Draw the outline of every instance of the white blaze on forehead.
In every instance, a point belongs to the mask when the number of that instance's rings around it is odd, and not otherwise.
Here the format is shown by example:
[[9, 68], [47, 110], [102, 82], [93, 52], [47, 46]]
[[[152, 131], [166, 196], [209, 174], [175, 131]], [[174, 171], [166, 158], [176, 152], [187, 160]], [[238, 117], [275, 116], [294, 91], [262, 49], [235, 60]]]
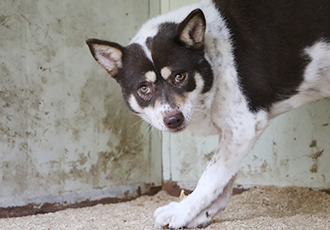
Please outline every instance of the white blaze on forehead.
[[161, 70], [161, 76], [166, 80], [171, 76], [172, 72], [170, 68], [168, 67], [163, 67]]
[[148, 59], [152, 62], [153, 62], [152, 56], [151, 52], [147, 46], [146, 42], [149, 36], [150, 37], [154, 37], [158, 32], [159, 28], [159, 24], [154, 22], [154, 20], [150, 20], [144, 24], [136, 35], [132, 40], [130, 43], [130, 44], [135, 43], [139, 44], [142, 48]]
[[[131, 41], [129, 44], [135, 43], [140, 44], [149, 60], [153, 61], [152, 55], [146, 44], [147, 39], [150, 37], [152, 38], [156, 36], [159, 31], [160, 25], [164, 23], [178, 23], [182, 22], [185, 18], [185, 17], [189, 15], [190, 12], [197, 8], [201, 8], [202, 9], [211, 5], [212, 5], [211, 0], [207, 0], [209, 1], [203, 1], [202, 5], [199, 3], [192, 4], [170, 12], [166, 14], [160, 15], [151, 19], [143, 24], [143, 25], [135, 36]], [[216, 17], [214, 18], [218, 18], [218, 13], [216, 9], [214, 9], [214, 10]]]
[[153, 83], [156, 81], [156, 73], [153, 71], [148, 71], [145, 75], [146, 78], [148, 82]]

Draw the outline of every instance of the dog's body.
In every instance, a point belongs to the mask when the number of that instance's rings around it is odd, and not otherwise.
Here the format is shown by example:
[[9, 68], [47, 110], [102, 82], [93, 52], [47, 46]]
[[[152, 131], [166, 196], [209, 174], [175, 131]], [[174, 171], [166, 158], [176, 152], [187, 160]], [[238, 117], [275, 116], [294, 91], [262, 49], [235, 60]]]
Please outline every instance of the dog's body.
[[307, 103], [330, 96], [330, 3], [326, 1], [282, 0], [274, 1], [234, 0], [205, 0], [200, 3], [188, 6], [163, 16], [158, 17], [147, 22], [128, 46], [123, 47], [116, 43], [91, 39], [87, 42], [95, 59], [115, 78], [122, 88], [123, 96], [130, 110], [144, 119], [160, 130], [172, 132], [179, 132], [187, 127], [196, 134], [206, 135], [219, 134], [221, 139], [219, 147], [200, 179], [194, 192], [180, 203], [172, 203], [156, 210], [154, 215], [156, 226], [164, 226], [169, 224], [170, 228], [186, 227], [190, 228], [206, 226], [211, 222], [213, 216], [220, 210], [224, 209], [229, 200], [236, 173], [250, 150], [266, 127], [271, 118]]

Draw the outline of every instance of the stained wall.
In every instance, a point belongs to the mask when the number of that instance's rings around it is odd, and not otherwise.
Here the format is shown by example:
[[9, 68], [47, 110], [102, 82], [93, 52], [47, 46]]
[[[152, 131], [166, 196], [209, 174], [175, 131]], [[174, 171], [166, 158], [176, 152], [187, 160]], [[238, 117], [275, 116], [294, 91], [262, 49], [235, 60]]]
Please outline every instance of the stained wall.
[[146, 192], [150, 185], [160, 185], [161, 181], [159, 138], [154, 139], [147, 127], [140, 119], [130, 114], [126, 108], [121, 97], [121, 92], [115, 81], [94, 61], [85, 43], [85, 39], [93, 37], [115, 41], [126, 45], [144, 21], [154, 14], [159, 13], [159, 4], [148, 1], [110, 0], [93, 1], [87, 0], [53, 1], [49, 0], [17, 1], [0, 1], [0, 206], [4, 207], [32, 203], [41, 203], [45, 201], [64, 202], [75, 202], [80, 199], [95, 199], [106, 197], [134, 196], [139, 191]]

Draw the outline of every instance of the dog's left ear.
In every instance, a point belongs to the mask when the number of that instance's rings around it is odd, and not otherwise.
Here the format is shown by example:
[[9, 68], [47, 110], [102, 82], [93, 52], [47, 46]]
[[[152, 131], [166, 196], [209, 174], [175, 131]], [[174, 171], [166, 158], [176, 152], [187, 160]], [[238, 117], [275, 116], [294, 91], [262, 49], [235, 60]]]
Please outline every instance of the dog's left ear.
[[178, 25], [177, 36], [180, 42], [181, 42], [187, 47], [195, 48], [198, 49], [203, 48], [204, 44], [204, 39], [206, 26], [206, 22], [204, 14], [201, 9], [196, 9], [193, 11]]

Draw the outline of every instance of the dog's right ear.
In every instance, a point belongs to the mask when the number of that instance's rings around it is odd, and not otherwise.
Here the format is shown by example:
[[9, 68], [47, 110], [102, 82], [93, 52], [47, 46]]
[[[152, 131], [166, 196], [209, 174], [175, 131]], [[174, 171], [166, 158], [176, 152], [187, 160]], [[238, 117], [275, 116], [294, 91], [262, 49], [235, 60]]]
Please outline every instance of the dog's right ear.
[[122, 59], [124, 47], [116, 43], [95, 39], [90, 39], [86, 40], [86, 42], [89, 47], [92, 54], [95, 59], [101, 66], [105, 68], [110, 75], [115, 79], [119, 68], [122, 68]]
[[194, 48], [199, 49], [204, 47], [204, 39], [206, 27], [206, 22], [204, 14], [202, 10], [200, 9], [194, 9], [178, 26], [177, 37], [185, 46]]

